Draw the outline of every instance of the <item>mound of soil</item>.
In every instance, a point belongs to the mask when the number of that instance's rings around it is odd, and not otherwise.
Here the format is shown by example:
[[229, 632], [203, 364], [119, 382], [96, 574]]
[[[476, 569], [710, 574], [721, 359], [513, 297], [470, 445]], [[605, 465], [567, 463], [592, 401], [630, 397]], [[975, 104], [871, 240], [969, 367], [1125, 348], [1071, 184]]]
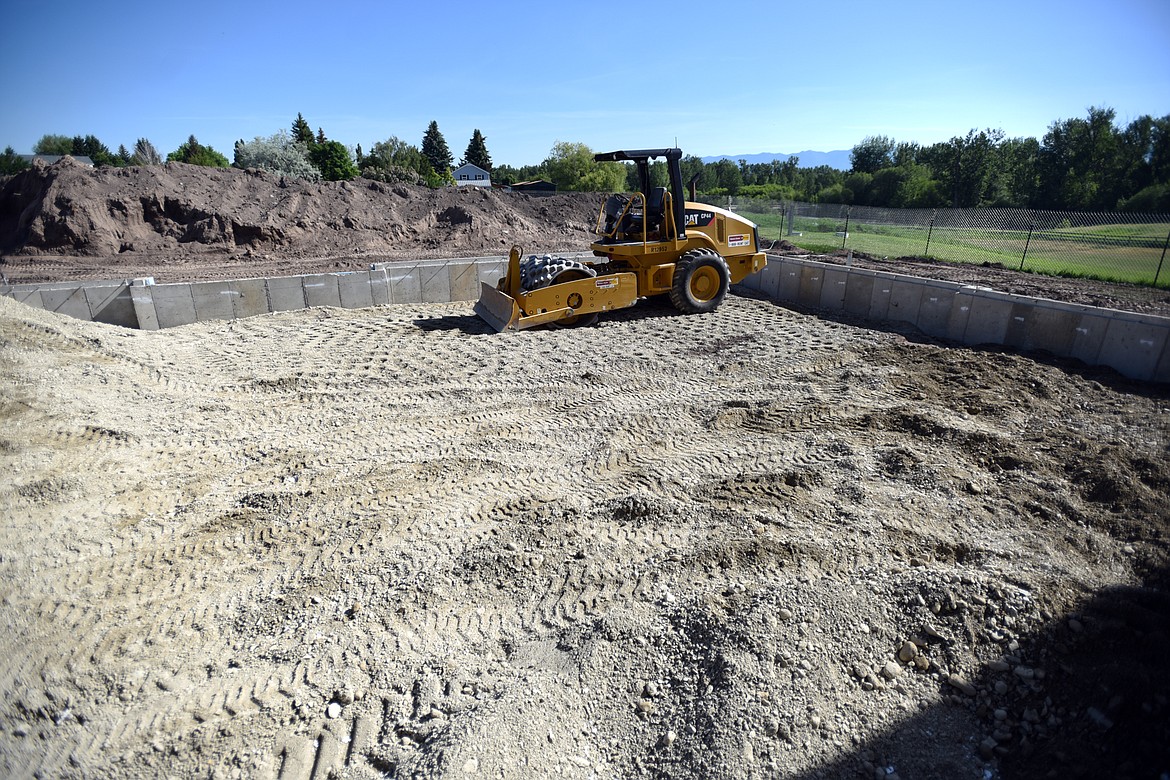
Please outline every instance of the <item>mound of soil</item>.
[[356, 270], [372, 262], [404, 258], [447, 257], [506, 254], [513, 244], [544, 251], [585, 250], [598, 209], [598, 196], [574, 193], [540, 197], [481, 188], [430, 188], [357, 179], [350, 182], [306, 182], [256, 170], [218, 169], [175, 163], [160, 166], [94, 169], [66, 158], [51, 166], [39, 164], [5, 181], [0, 196], [0, 269], [11, 283], [153, 275], [159, 282], [283, 275], [328, 270]]

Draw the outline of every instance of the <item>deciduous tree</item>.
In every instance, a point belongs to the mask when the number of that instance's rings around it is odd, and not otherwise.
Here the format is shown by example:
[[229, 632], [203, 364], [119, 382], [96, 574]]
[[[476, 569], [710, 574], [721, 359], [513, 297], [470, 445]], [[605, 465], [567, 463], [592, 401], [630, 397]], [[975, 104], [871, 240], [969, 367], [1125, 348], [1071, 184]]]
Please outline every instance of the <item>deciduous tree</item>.
[[362, 177], [374, 180], [390, 182], [401, 181], [413, 184], [425, 183], [427, 175], [434, 175], [433, 169], [417, 147], [393, 136], [385, 140], [375, 143], [367, 154], [360, 157], [359, 162]]
[[626, 188], [627, 170], [625, 164], [613, 162], [598, 163], [594, 158], [594, 152], [583, 143], [565, 142], [556, 142], [550, 155], [543, 163], [550, 179], [559, 189], [592, 192], [617, 192]]
[[237, 141], [234, 148], [234, 165], [238, 168], [255, 168], [288, 177], [315, 181], [322, 179], [321, 171], [309, 160], [309, 151], [304, 144], [294, 141], [286, 131], [280, 131], [266, 138], [257, 136], [252, 142]]
[[896, 146], [893, 140], [885, 136], [869, 136], [853, 148], [850, 155], [851, 163], [851, 171], [855, 173], [867, 173], [871, 174], [883, 168], [890, 167], [893, 163], [893, 156]]
[[62, 135], [45, 134], [40, 138], [33, 148], [33, 153], [39, 155], [69, 155], [73, 154], [73, 138]]
[[1090, 108], [1086, 119], [1078, 118], [1054, 122], [1043, 139], [1038, 161], [1041, 183], [1041, 197], [1048, 208], [1063, 208], [1085, 210], [1115, 207], [1119, 198], [1114, 183], [1118, 174], [1117, 155], [1117, 139], [1113, 124], [1115, 111], [1108, 108]]
[[739, 166], [727, 159], [720, 159], [713, 164], [716, 186], [726, 194], [732, 196], [736, 195], [743, 183], [741, 170]]

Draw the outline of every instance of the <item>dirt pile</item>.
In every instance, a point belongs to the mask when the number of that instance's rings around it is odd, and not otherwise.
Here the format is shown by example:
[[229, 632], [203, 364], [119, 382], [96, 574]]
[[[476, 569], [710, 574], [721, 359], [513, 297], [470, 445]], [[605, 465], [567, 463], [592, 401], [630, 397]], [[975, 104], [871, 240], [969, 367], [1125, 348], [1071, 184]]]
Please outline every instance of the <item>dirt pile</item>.
[[644, 301], [585, 330], [532, 330], [505, 340], [459, 304], [293, 312], [147, 333], [76, 321], [0, 299], [0, 775], [66, 777], [354, 777], [910, 778], [1156, 777], [1170, 769], [1170, 604], [1167, 599], [1170, 400], [1165, 389], [1001, 352], [946, 348], [902, 333], [817, 318], [758, 299], [733, 296], [713, 315], [679, 316], [664, 302]]
[[513, 243], [548, 251], [586, 249], [599, 205], [594, 195], [572, 194], [537, 197], [479, 188], [439, 189], [358, 179], [350, 182], [306, 182], [255, 170], [217, 169], [173, 163], [162, 166], [92, 169], [67, 158], [51, 166], [39, 164], [7, 180], [0, 191], [0, 268], [11, 281], [38, 281], [154, 275], [159, 282], [298, 273], [299, 269], [322, 270], [362, 268], [372, 261], [404, 257], [504, 255]]

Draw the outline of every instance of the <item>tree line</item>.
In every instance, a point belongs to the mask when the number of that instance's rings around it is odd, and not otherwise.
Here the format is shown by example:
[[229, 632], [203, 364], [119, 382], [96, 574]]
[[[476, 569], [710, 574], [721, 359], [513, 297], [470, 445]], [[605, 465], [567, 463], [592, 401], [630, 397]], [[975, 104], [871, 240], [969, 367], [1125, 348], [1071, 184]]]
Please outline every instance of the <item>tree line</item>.
[[883, 136], [869, 136], [851, 150], [849, 172], [823, 167], [800, 169], [795, 161], [734, 165], [726, 160], [704, 166], [698, 186], [709, 194], [900, 208], [955, 208], [1008, 207], [1046, 210], [1170, 212], [1170, 115], [1158, 118], [1143, 115], [1122, 127], [1116, 124], [1116, 113], [1110, 108], [1089, 108], [1087, 117], [1054, 121], [1043, 138], [1007, 138], [1002, 130], [975, 130], [928, 147]]
[[[997, 206], [1051, 210], [1118, 210], [1170, 212], [1170, 114], [1159, 119], [1144, 115], [1120, 127], [1113, 109], [1093, 107], [1086, 117], [1054, 121], [1043, 138], [1007, 138], [1003, 130], [975, 130], [928, 147], [879, 135], [867, 137], [851, 149], [849, 171], [823, 166], [801, 168], [797, 157], [760, 163], [722, 159], [708, 164], [692, 154], [681, 159], [684, 181], [694, 180], [697, 191], [707, 198], [733, 197], [905, 208], [973, 208]], [[359, 177], [388, 182], [405, 182], [437, 187], [452, 184], [453, 155], [435, 121], [430, 122], [418, 146], [393, 136], [373, 144], [367, 152], [327, 138], [320, 127], [315, 134], [300, 113], [289, 130], [235, 144], [233, 162], [192, 136], [165, 160], [222, 167], [257, 168], [292, 177], [315, 180], [346, 180]], [[634, 166], [594, 162], [592, 149], [579, 142], [556, 142], [546, 160], [530, 166], [493, 165], [483, 134], [476, 128], [459, 163], [472, 163], [492, 174], [493, 182], [504, 185], [536, 180], [552, 181], [560, 190], [607, 192], [637, 189]], [[164, 161], [148, 139], [139, 139], [132, 152], [122, 145], [113, 153], [95, 137], [46, 135], [34, 146], [34, 153], [86, 155], [98, 166], [151, 165]], [[0, 174], [13, 173], [28, 164], [9, 147], [0, 156]], [[665, 162], [651, 164], [652, 185], [667, 186]]]
[[[270, 136], [235, 142], [233, 162], [210, 146], [200, 143], [193, 134], [164, 159], [148, 139], [139, 138], [132, 152], [122, 145], [114, 153], [94, 135], [73, 136], [46, 134], [34, 145], [33, 153], [37, 155], [88, 157], [96, 167], [119, 167], [177, 162], [213, 167], [255, 168], [300, 179], [339, 181], [363, 177], [385, 181], [404, 181], [437, 187], [452, 183], [453, 157], [436, 123], [432, 121], [423, 136], [420, 148], [394, 137], [374, 144], [367, 155], [360, 146], [352, 148], [326, 137], [322, 127], [315, 132], [299, 112], [289, 130], [280, 130]], [[471, 162], [489, 171], [493, 165], [480, 129], [475, 129], [462, 162]], [[0, 156], [0, 175], [11, 175], [29, 166], [28, 162], [9, 145]]]
[[[708, 198], [733, 197], [902, 208], [956, 208], [1007, 207], [1049, 210], [1170, 212], [1170, 115], [1159, 118], [1142, 116], [1121, 127], [1112, 108], [1089, 108], [1087, 117], [1054, 121], [1043, 138], [1007, 138], [1002, 129], [975, 130], [929, 146], [870, 135], [851, 149], [848, 172], [827, 166], [800, 168], [798, 156], [759, 164], [724, 159], [708, 163], [690, 154], [680, 160], [684, 182], [694, 180], [698, 194]], [[591, 152], [581, 144], [559, 144], [542, 164], [517, 168], [498, 166], [492, 180], [508, 183], [537, 179], [553, 180], [561, 189], [636, 189], [638, 185], [632, 166], [625, 166], [626, 181], [602, 164], [590, 164]], [[668, 186], [665, 162], [651, 164], [652, 186]]]

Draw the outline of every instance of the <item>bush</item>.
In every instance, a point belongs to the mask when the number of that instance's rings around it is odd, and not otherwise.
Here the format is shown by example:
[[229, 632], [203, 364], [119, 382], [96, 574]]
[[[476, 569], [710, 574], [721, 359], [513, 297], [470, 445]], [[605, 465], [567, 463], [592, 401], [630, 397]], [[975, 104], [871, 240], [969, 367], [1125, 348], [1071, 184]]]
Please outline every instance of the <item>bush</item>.
[[796, 190], [791, 186], [773, 183], [761, 184], [746, 185], [740, 188], [738, 195], [747, 198], [762, 199], [775, 201], [798, 200]]
[[167, 155], [167, 162], [178, 162], [209, 167], [231, 167], [226, 157], [209, 146], [200, 145], [193, 135], [175, 151]]
[[1149, 186], [1141, 190], [1129, 198], [1121, 200], [1118, 205], [1119, 210], [1134, 212], [1157, 213], [1170, 213], [1170, 184], [1164, 183]]
[[313, 181], [320, 181], [322, 174], [309, 159], [309, 152], [305, 145], [294, 140], [283, 130], [267, 138], [257, 136], [252, 142], [237, 141], [234, 152], [234, 165], [238, 168], [255, 168], [288, 177]]
[[853, 192], [842, 183], [836, 183], [821, 190], [816, 197], [816, 201], [822, 203], [832, 203], [849, 204], [853, 202]]
[[384, 167], [366, 166], [361, 171], [361, 178], [388, 183], [426, 184], [424, 177], [414, 170], [398, 166], [388, 166]]

